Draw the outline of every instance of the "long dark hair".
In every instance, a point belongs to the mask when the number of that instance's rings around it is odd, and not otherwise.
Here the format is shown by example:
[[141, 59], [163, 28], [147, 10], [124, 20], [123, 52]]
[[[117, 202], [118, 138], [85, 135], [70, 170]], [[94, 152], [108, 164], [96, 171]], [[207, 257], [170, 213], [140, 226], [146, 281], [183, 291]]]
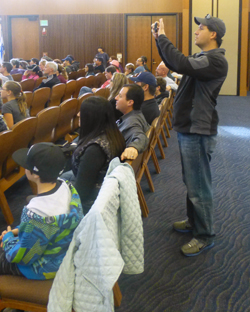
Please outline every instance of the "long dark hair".
[[111, 150], [112, 157], [120, 156], [126, 147], [124, 139], [116, 124], [113, 109], [109, 101], [102, 97], [96, 96], [92, 96], [83, 101], [81, 105], [80, 114], [80, 130], [79, 141], [78, 145], [82, 144], [84, 145], [93, 139], [101, 135], [101, 134], [105, 134], [109, 142]]

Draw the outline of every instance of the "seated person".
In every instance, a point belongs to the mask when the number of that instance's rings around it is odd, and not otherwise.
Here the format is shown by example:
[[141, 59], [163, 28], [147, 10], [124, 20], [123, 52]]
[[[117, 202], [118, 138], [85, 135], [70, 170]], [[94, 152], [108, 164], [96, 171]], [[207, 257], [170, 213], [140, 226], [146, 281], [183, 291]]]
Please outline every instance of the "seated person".
[[84, 69], [86, 73], [85, 76], [86, 77], [90, 76], [94, 76], [95, 75], [94, 71], [94, 67], [93, 64], [89, 63], [86, 64]]
[[95, 58], [101, 58], [103, 59], [103, 63], [102, 63], [105, 68], [107, 67], [107, 64], [109, 60], [109, 57], [107, 53], [103, 51], [105, 50], [101, 47], [98, 47], [97, 51], [99, 52], [95, 55]]
[[63, 63], [63, 65], [67, 73], [69, 74], [70, 72], [77, 71], [76, 69], [71, 66], [72, 62], [72, 59], [68, 56], [64, 59], [62, 59]]
[[116, 57], [112, 55], [111, 57], [110, 55], [109, 61], [108, 61], [111, 66], [111, 62], [114, 60], [118, 61], [119, 62], [119, 66], [120, 72], [124, 73], [124, 70], [121, 64], [118, 60], [117, 57]]
[[68, 75], [66, 71], [62, 65], [58, 64], [57, 76], [59, 79], [61, 83], [66, 83], [68, 80]]
[[7, 62], [3, 62], [1, 66], [0, 64], [0, 77], [2, 80], [3, 85], [6, 82], [10, 80], [11, 81], [13, 81], [13, 77], [10, 75], [10, 71], [11, 71], [13, 67], [12, 67], [11, 63]]
[[80, 66], [80, 62], [76, 60], [75, 59], [73, 56], [74, 55], [67, 55], [68, 58], [69, 56], [72, 60], [71, 67], [72, 67], [72, 71], [76, 71], [79, 70]]
[[29, 65], [26, 61], [22, 60], [20, 60], [19, 63], [19, 69], [21, 69], [25, 71], [26, 70], [28, 65]]
[[33, 90], [34, 91], [41, 88], [46, 87], [52, 88], [55, 85], [61, 83], [56, 73], [57, 73], [58, 66], [55, 62], [51, 61], [53, 62], [46, 62], [46, 64], [43, 73], [46, 77], [47, 75], [47, 79], [44, 79], [38, 87]]
[[148, 67], [147, 64], [147, 57], [145, 56], [141, 56], [142, 62], [143, 60], [143, 65], [145, 69], [145, 71], [151, 72]]
[[19, 66], [20, 64], [18, 59], [13, 59], [11, 60], [10, 61], [10, 62], [13, 67], [13, 68], [10, 72], [11, 75], [16, 74], [21, 74], [22, 74], [22, 76], [25, 71], [24, 69], [20, 69]]
[[7, 101], [2, 107], [2, 113], [6, 121], [7, 125], [9, 129], [16, 123], [30, 116], [27, 107], [26, 98], [25, 94], [23, 94], [21, 87], [21, 86], [18, 82], [12, 81], [7, 81], [3, 86], [1, 92], [1, 98], [3, 98], [7, 99]]
[[141, 111], [141, 106], [144, 99], [144, 93], [141, 87], [135, 84], [128, 84], [123, 86], [123, 87], [115, 99], [116, 99], [116, 108], [124, 114], [117, 122], [118, 127], [123, 135], [126, 142], [126, 148], [121, 156], [121, 160], [130, 159], [134, 159], [141, 153], [147, 149], [148, 143], [148, 139], [146, 133], [150, 127], [146, 121], [144, 116]]
[[8, 128], [5, 120], [2, 114], [0, 114], [0, 132], [2, 132], [8, 130]]
[[134, 74], [138, 74], [145, 71], [144, 64], [144, 62], [142, 58], [141, 57], [136, 60], [136, 64], [137, 68], [134, 70]]
[[161, 77], [156, 77], [157, 85], [155, 93], [155, 99], [158, 105], [160, 105], [163, 99], [167, 97], [169, 97], [169, 93], [170, 92], [166, 91], [166, 80]]
[[128, 78], [132, 77], [134, 74], [135, 67], [133, 63], [128, 63], [127, 65], [126, 63], [125, 70], [125, 74], [127, 77]]
[[151, 124], [155, 118], [157, 118], [160, 114], [159, 108], [154, 96], [155, 95], [156, 85], [156, 79], [152, 73], [146, 71], [141, 73], [136, 77], [132, 77], [130, 78], [131, 80], [136, 82], [137, 85], [141, 86], [144, 92], [144, 100], [141, 106], [141, 110], [147, 122], [151, 125]]
[[27, 148], [18, 150], [12, 156], [16, 163], [25, 168], [26, 175], [29, 180], [36, 184], [38, 192], [37, 196], [32, 197], [28, 205], [23, 208], [20, 225], [15, 229], [11, 230], [9, 225], [6, 231], [2, 232], [1, 239], [3, 244], [3, 248], [0, 247], [0, 275], [9, 275], [24, 276], [29, 279], [45, 280], [54, 278], [66, 253], [73, 236], [73, 232], [80, 222], [83, 216], [82, 209], [79, 196], [73, 186], [57, 178], [65, 166], [65, 158], [61, 148], [51, 143], [39, 143]]
[[39, 60], [36, 58], [31, 58], [30, 63], [30, 65], [39, 65]]
[[[101, 88], [105, 88], [109, 86], [111, 79], [113, 75], [116, 71], [116, 68], [114, 66], [110, 66], [105, 69], [105, 76], [107, 80], [102, 84]], [[92, 89], [88, 87], [84, 86], [80, 89], [80, 91], [78, 97], [86, 93], [93, 93], [98, 89], [96, 88], [92, 88]]]
[[43, 76], [43, 74], [38, 65], [34, 64], [33, 65], [29, 65], [28, 64], [27, 69], [24, 73], [22, 77], [22, 80], [28, 79], [32, 79], [36, 81], [39, 78]]
[[119, 73], [122, 71], [120, 69], [118, 60], [113, 60], [110, 62], [110, 66], [111, 65], [115, 67], [117, 72]]
[[44, 72], [45, 66], [47, 61], [43, 59], [41, 59], [39, 63], [40, 70], [43, 72]]
[[103, 65], [103, 58], [99, 57], [98, 57], [94, 59], [94, 70], [95, 74], [101, 72], [102, 74], [105, 70], [104, 66]]
[[108, 167], [111, 160], [116, 157], [120, 157], [125, 147], [125, 142], [123, 137], [116, 125], [112, 108], [110, 104], [105, 98], [101, 97], [92, 96], [82, 102], [80, 112], [80, 133], [78, 143], [72, 157], [72, 171], [64, 173], [61, 177], [72, 182], [80, 196], [83, 208], [84, 214], [88, 212], [95, 200], [98, 194]]
[[125, 84], [128, 84], [128, 80], [125, 74], [115, 72], [110, 82], [109, 89], [110, 87], [110, 94], [108, 98], [113, 108], [115, 116], [115, 120], [119, 119], [123, 114], [123, 113], [116, 109], [116, 97]]
[[166, 81], [167, 86], [166, 89], [168, 92], [171, 89], [176, 92], [178, 88], [178, 85], [172, 79], [168, 77], [169, 71], [170, 73], [169, 68], [168, 69], [162, 61], [158, 67], [157, 66], [156, 72], [156, 76], [159, 76], [165, 79]]

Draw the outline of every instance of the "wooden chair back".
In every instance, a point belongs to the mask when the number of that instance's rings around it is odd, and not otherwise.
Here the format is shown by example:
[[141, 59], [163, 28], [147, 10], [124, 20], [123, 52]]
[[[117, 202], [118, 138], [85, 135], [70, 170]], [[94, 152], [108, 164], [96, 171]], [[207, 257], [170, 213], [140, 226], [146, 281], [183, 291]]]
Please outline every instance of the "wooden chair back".
[[22, 87], [22, 91], [30, 91], [32, 92], [34, 88], [35, 84], [35, 80], [31, 79], [26, 79], [20, 82], [20, 83]]
[[39, 77], [35, 82], [35, 84], [34, 89], [38, 87], [42, 82], [45, 78], [46, 79], [48, 78], [44, 76], [43, 77]]
[[81, 77], [85, 77], [86, 72], [85, 71], [84, 69], [79, 69], [76, 73], [76, 77], [77, 79]]
[[60, 106], [60, 112], [57, 124], [55, 130], [54, 142], [55, 141], [56, 141], [73, 131], [73, 125], [72, 127], [74, 115], [75, 116], [78, 105], [78, 99], [69, 99], [63, 102]]
[[41, 88], [35, 91], [34, 90], [33, 97], [30, 109], [30, 116], [36, 116], [40, 111], [44, 109], [46, 104], [49, 100], [51, 91], [51, 89], [47, 87], [43, 88]]
[[72, 131], [74, 131], [79, 128], [79, 116], [77, 116], [77, 115], [80, 110], [82, 102], [87, 98], [92, 96], [95, 94], [91, 93], [86, 93], [84, 94], [78, 98], [78, 103], [77, 108], [75, 114], [73, 118]]
[[76, 89], [73, 96], [74, 98], [78, 98], [79, 93], [81, 88], [84, 86], [86, 86], [86, 79], [88, 78], [82, 77], [80, 79], [79, 77], [76, 81]]
[[49, 107], [44, 109], [37, 114], [37, 125], [33, 140], [32, 139], [32, 144], [38, 143], [41, 142], [52, 142], [54, 138], [54, 134], [55, 128], [57, 124], [60, 112], [60, 106], [56, 106], [54, 107]]
[[12, 76], [13, 80], [17, 82], [21, 82], [22, 78], [22, 74], [20, 73], [16, 73], [18, 74], [12, 74]]
[[25, 94], [26, 98], [27, 108], [30, 109], [33, 97], [33, 92], [29, 91], [24, 91], [23, 93]]
[[12, 145], [14, 141], [13, 131], [12, 130], [8, 130], [0, 133], [0, 144], [1, 148], [0, 159], [0, 180], [2, 177], [2, 173], [4, 170], [3, 165], [4, 167], [4, 163], [6, 160], [8, 155], [10, 154]]
[[69, 80], [76, 80], [77, 78], [77, 72], [70, 72], [72, 73], [68, 73]]
[[90, 88], [94, 88], [95, 86], [95, 78], [97, 77], [93, 76], [89, 76], [87, 77], [86, 78], [86, 86]]
[[60, 105], [65, 92], [66, 84], [62, 83], [59, 84], [55, 85], [54, 85], [51, 90], [51, 92], [49, 104], [48, 106], [58, 106]]
[[64, 95], [62, 99], [62, 102], [66, 100], [71, 98], [74, 94], [76, 90], [76, 80], [70, 80], [66, 82], [66, 86]]
[[107, 88], [100, 88], [96, 90], [94, 94], [94, 96], [100, 96], [106, 98], [106, 90], [105, 89]]
[[100, 88], [103, 83], [107, 80], [104, 73], [97, 73], [95, 76], [95, 88]]

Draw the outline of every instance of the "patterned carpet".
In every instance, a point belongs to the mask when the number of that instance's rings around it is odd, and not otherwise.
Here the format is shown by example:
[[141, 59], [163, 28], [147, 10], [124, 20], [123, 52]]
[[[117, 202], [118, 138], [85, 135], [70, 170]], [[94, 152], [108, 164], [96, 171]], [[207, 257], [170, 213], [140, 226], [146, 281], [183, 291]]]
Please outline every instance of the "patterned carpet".
[[[180, 253], [180, 247], [191, 239], [191, 234], [180, 234], [172, 230], [172, 222], [185, 218], [185, 188], [182, 182], [180, 160], [175, 131], [171, 131], [171, 137], [168, 141], [170, 146], [165, 149], [166, 159], [162, 160], [158, 151], [161, 173], [157, 176], [151, 161], [149, 165], [156, 191], [151, 193], [145, 180], [141, 182], [150, 213], [148, 219], [143, 219], [145, 243], [145, 273], [138, 275], [121, 275], [119, 283], [123, 296], [121, 307], [116, 309], [116, 312], [232, 312], [245, 312], [250, 311], [249, 267], [250, 259], [250, 212], [249, 208], [250, 196], [250, 148], [249, 144], [250, 132], [250, 102], [248, 97], [221, 96], [218, 100], [218, 110], [220, 118], [220, 123], [217, 147], [212, 160], [212, 166], [215, 210], [214, 217], [214, 226], [216, 234], [215, 245], [212, 249], [205, 251], [197, 257], [186, 258]], [[5, 193], [14, 215], [16, 225], [26, 196], [31, 193], [27, 181], [23, 179]], [[5, 223], [0, 213], [0, 230], [5, 229]]]

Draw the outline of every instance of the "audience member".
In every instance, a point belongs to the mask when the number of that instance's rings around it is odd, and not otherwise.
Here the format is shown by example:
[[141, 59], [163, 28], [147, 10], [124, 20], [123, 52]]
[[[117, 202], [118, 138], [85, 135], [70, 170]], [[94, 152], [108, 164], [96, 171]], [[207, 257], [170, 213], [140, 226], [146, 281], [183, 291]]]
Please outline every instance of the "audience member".
[[90, 76], [94, 76], [95, 75], [94, 71], [94, 67], [93, 64], [89, 63], [86, 64], [84, 69], [86, 73], [85, 76], [86, 77]]
[[118, 60], [117, 57], [113, 56], [110, 56], [108, 63], [109, 62], [110, 65], [112, 61], [115, 60], [119, 62], [119, 66], [120, 72], [124, 73], [124, 70], [121, 64]]
[[21, 69], [25, 71], [26, 70], [28, 65], [29, 65], [26, 61], [22, 60], [20, 60], [19, 63], [19, 69]]
[[36, 88], [35, 87], [34, 91], [40, 88], [47, 87], [51, 88], [55, 85], [61, 83], [56, 73], [57, 73], [58, 65], [54, 62], [47, 62], [44, 69], [43, 74], [47, 76], [47, 79], [44, 79], [40, 85]]
[[45, 66], [47, 61], [43, 59], [41, 59], [39, 63], [40, 70], [43, 72], [44, 72]]
[[42, 59], [46, 60], [46, 62], [51, 62], [54, 60], [46, 55], [43, 55]]
[[68, 80], [68, 75], [66, 71], [62, 65], [60, 64], [58, 64], [57, 76], [59, 79], [61, 83], [66, 83]]
[[101, 58], [103, 59], [103, 63], [102, 63], [105, 68], [107, 67], [107, 64], [109, 60], [109, 57], [107, 53], [103, 51], [105, 50], [101, 47], [98, 47], [97, 51], [99, 52], [95, 55], [95, 58]]
[[62, 65], [62, 61], [59, 59], [54, 59], [53, 61], [58, 64], [61, 65]]
[[26, 177], [37, 186], [38, 195], [33, 197], [28, 204], [23, 208], [20, 225], [12, 231], [9, 225], [6, 231], [2, 232], [1, 239], [3, 243], [3, 248], [0, 248], [0, 275], [10, 275], [23, 276], [29, 279], [43, 280], [54, 278], [67, 251], [73, 236], [73, 232], [80, 222], [83, 216], [82, 209], [79, 196], [73, 186], [57, 178], [65, 166], [65, 158], [63, 153], [59, 147], [51, 143], [39, 143], [27, 148], [18, 150], [12, 156], [16, 163], [25, 168]]
[[1, 66], [0, 67], [0, 77], [2, 80], [3, 85], [6, 82], [10, 80], [13, 81], [13, 77], [10, 75], [10, 71], [11, 71], [13, 67], [12, 67], [11, 63], [7, 62], [3, 62]]
[[169, 93], [170, 92], [166, 91], [166, 81], [165, 79], [161, 77], [156, 77], [157, 85], [155, 93], [155, 99], [158, 105], [160, 105], [163, 99], [167, 97], [169, 97]]
[[34, 64], [35, 65], [29, 65], [28, 64], [27, 69], [24, 73], [22, 77], [22, 80], [26, 79], [30, 79], [37, 80], [38, 78], [43, 76], [43, 74], [40, 69], [38, 65]]
[[76, 60], [75, 59], [72, 55], [67, 55], [68, 58], [69, 56], [72, 60], [71, 67], [72, 67], [72, 71], [77, 71], [80, 67], [80, 62]]
[[128, 63], [127, 65], [126, 63], [125, 70], [125, 74], [127, 77], [128, 78], [133, 76], [134, 74], [135, 67], [133, 63]]
[[151, 72], [148, 67], [147, 64], [147, 57], [145, 56], [141, 56], [141, 58], [143, 62], [143, 64], [145, 71]]
[[30, 65], [39, 65], [39, 60], [36, 58], [31, 58], [30, 63]]
[[22, 74], [26, 71], [24, 69], [20, 69], [19, 66], [20, 64], [18, 59], [14, 59], [10, 60], [10, 62], [13, 68], [10, 72], [11, 75], [16, 74]]
[[110, 104], [105, 98], [92, 96], [82, 102], [80, 112], [80, 131], [79, 140], [76, 149], [73, 154], [72, 161], [72, 170], [62, 175], [63, 179], [71, 181], [75, 186], [80, 196], [83, 207], [84, 214], [88, 212], [96, 198], [100, 189], [110, 161], [115, 157], [120, 157], [125, 147], [125, 142], [123, 137], [116, 125], [112, 108]]
[[[110, 81], [113, 75], [116, 71], [116, 68], [114, 66], [110, 66], [105, 69], [105, 76], [107, 80], [102, 84], [101, 88], [105, 88], [109, 86]], [[92, 88], [92, 89], [88, 87], [84, 86], [80, 89], [80, 91], [78, 97], [86, 93], [93, 93], [98, 89], [96, 88]]]
[[95, 74], [99, 72], [101, 72], [101, 73], [105, 71], [105, 69], [102, 63], [103, 63], [103, 59], [100, 57], [96, 58], [94, 60], [95, 67], [94, 65], [94, 70]]
[[115, 72], [112, 77], [110, 83], [110, 94], [108, 99], [110, 102], [113, 108], [116, 120], [120, 118], [123, 114], [123, 113], [116, 109], [116, 97], [125, 84], [128, 84], [128, 80], [125, 74]]
[[0, 114], [0, 132], [2, 132], [8, 130], [8, 128], [5, 120], [2, 114]]
[[178, 88], [178, 86], [172, 79], [168, 77], [168, 74], [169, 70], [163, 62], [161, 62], [157, 68], [156, 71], [156, 76], [160, 76], [166, 80], [167, 88], [166, 86], [167, 91], [169, 91], [171, 87], [171, 89], [176, 92]]
[[126, 143], [126, 148], [121, 156], [121, 160], [130, 159], [134, 159], [141, 153], [146, 150], [148, 143], [148, 139], [145, 133], [149, 130], [149, 126], [145, 119], [145, 118], [141, 111], [141, 106], [144, 99], [144, 93], [141, 87], [135, 84], [125, 84], [119, 93], [116, 97], [116, 108], [123, 113], [123, 116], [117, 121], [118, 127], [125, 139]]
[[63, 65], [65, 69], [68, 74], [71, 72], [76, 71], [71, 65], [72, 63], [72, 59], [68, 56], [64, 59], [62, 59], [63, 63]]
[[142, 72], [136, 77], [129, 78], [133, 81], [143, 89], [144, 93], [144, 100], [141, 106], [141, 110], [147, 122], [151, 125], [151, 124], [155, 118], [157, 118], [160, 114], [159, 108], [154, 96], [155, 94], [157, 84], [156, 83], [156, 79], [152, 73], [148, 72]]
[[6, 121], [8, 128], [10, 128], [16, 123], [28, 117], [29, 117], [29, 112], [27, 108], [26, 98], [25, 94], [23, 94], [21, 87], [21, 86], [18, 82], [12, 81], [7, 81], [3, 86], [1, 92], [1, 98], [7, 99], [7, 101], [2, 107], [2, 113]]
[[117, 60], [112, 60], [110, 63], [110, 65], [113, 65], [116, 69], [117, 72], [121, 72], [120, 68], [119, 67], [120, 64], [119, 63]]
[[134, 70], [134, 74], [138, 74], [145, 71], [145, 69], [143, 65], [144, 65], [142, 58], [138, 58], [136, 61], [136, 66], [138, 67]]

